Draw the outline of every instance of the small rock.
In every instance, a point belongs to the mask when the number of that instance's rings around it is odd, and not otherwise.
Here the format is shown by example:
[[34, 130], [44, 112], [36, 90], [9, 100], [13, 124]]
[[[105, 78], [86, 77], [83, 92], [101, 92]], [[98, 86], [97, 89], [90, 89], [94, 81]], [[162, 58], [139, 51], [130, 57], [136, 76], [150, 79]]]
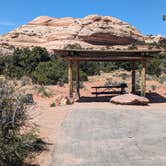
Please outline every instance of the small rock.
[[72, 101], [67, 97], [63, 98], [61, 101], [61, 105], [69, 105], [73, 104], [73, 101]]

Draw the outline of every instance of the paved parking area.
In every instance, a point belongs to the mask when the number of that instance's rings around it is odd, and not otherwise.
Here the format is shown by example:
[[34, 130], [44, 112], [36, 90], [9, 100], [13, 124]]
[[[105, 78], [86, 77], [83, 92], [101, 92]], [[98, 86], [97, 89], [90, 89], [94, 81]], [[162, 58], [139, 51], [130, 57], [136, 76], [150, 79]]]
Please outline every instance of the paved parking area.
[[75, 104], [62, 126], [62, 131], [55, 148], [53, 155], [52, 166], [165, 166], [166, 164], [166, 104], [155, 104], [148, 106], [125, 106], [113, 105], [109, 103], [91, 103], [89, 104], [83, 103], [81, 104]]

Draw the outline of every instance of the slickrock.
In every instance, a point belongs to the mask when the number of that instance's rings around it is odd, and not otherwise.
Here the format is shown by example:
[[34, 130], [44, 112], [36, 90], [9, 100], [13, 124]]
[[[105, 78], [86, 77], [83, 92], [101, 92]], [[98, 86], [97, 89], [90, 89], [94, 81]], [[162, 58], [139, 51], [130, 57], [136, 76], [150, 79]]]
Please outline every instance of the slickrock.
[[166, 38], [164, 36], [160, 35], [152, 36], [153, 35], [149, 36], [146, 36], [144, 37], [145, 43], [150, 43], [148, 44], [157, 43], [161, 43], [159, 44], [163, 43], [166, 43]]
[[127, 23], [120, 20], [116, 18], [109, 16], [90, 15], [83, 18], [77, 18], [75, 19], [70, 17], [62, 18], [54, 18], [46, 16], [42, 16], [38, 17], [26, 24], [0, 37], [0, 46], [4, 45], [4, 43], [10, 46], [19, 47], [29, 47], [38, 46], [45, 47], [49, 50], [53, 48], [63, 48], [69, 44], [77, 43], [86, 48], [99, 48], [104, 46], [121, 45], [126, 45], [130, 44], [135, 41], [143, 41], [144, 39], [141, 33], [135, 28]]

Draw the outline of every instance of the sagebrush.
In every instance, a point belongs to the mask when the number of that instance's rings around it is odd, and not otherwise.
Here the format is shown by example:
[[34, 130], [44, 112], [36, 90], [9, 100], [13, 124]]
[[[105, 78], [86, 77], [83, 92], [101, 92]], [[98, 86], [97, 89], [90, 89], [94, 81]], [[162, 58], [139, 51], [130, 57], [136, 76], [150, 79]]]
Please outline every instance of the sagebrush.
[[37, 140], [37, 134], [35, 131], [36, 129], [32, 126], [27, 125], [28, 118], [27, 111], [27, 107], [25, 103], [24, 102], [24, 94], [21, 93], [16, 90], [14, 86], [13, 86], [5, 80], [0, 80], [0, 166], [21, 166], [27, 157], [28, 156], [33, 153], [34, 149], [33, 143]]

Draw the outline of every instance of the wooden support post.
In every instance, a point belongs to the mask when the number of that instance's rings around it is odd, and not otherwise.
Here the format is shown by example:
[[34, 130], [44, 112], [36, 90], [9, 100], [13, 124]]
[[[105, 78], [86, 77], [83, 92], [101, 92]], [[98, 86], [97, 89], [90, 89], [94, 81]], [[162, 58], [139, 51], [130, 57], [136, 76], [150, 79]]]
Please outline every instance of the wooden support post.
[[141, 96], [145, 96], [146, 94], [146, 60], [142, 60], [142, 64], [141, 75]]
[[80, 62], [78, 61], [76, 61], [76, 94], [77, 98], [80, 98]]
[[73, 66], [72, 61], [69, 61], [68, 68], [68, 82], [69, 94], [69, 98], [72, 98], [73, 96], [73, 68], [72, 70]]
[[134, 61], [132, 64], [132, 91], [131, 91], [134, 95], [136, 91], [136, 73], [135, 68], [136, 66]]

